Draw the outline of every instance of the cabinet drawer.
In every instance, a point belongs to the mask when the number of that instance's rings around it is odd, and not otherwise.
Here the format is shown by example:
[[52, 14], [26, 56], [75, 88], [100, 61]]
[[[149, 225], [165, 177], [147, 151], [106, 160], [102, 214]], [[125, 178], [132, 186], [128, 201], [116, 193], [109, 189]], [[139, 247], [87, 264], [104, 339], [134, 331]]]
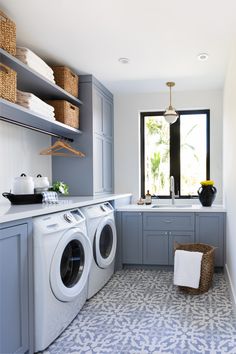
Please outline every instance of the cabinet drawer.
[[194, 213], [162, 213], [154, 212], [156, 213], [151, 212], [153, 213], [144, 213], [143, 216], [143, 222], [144, 230], [173, 230], [178, 231], [178, 230], [182, 231], [186, 230], [190, 231], [194, 231]]

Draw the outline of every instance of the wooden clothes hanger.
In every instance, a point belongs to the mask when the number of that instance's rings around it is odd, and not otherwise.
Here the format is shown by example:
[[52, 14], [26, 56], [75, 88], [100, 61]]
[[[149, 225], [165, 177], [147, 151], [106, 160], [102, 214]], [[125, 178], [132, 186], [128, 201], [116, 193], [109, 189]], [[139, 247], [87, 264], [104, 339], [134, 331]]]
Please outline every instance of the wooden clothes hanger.
[[[40, 155], [49, 155], [56, 156], [75, 157], [85, 157], [85, 154], [84, 154], [80, 151], [73, 148], [69, 144], [64, 141], [60, 140], [57, 140], [53, 145], [47, 148], [40, 151]], [[67, 150], [67, 152], [59, 151], [61, 150]]]

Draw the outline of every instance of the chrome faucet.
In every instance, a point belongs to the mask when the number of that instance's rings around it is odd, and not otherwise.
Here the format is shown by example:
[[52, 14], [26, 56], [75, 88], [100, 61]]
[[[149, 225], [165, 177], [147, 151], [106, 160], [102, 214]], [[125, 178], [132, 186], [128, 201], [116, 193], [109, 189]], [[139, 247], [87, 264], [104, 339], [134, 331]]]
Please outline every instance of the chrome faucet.
[[174, 177], [172, 176], [170, 176], [170, 188], [171, 204], [174, 205], [175, 203], [175, 186]]

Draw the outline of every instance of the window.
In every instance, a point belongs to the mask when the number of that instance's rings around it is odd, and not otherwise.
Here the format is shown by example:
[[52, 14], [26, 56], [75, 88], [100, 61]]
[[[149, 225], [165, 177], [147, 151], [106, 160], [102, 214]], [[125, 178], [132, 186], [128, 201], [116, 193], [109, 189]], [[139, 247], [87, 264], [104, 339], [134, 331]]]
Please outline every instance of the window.
[[193, 196], [197, 196], [200, 180], [210, 179], [210, 159], [209, 155], [210, 139], [209, 135], [210, 115], [210, 110], [192, 110], [190, 111], [178, 111], [179, 115], [179, 119], [174, 124], [170, 125], [166, 122], [163, 116], [163, 112], [149, 112], [141, 113], [141, 194], [143, 197], [148, 189], [153, 196], [164, 198], [170, 198], [170, 176], [174, 176], [175, 180], [175, 194], [183, 198], [188, 198]]

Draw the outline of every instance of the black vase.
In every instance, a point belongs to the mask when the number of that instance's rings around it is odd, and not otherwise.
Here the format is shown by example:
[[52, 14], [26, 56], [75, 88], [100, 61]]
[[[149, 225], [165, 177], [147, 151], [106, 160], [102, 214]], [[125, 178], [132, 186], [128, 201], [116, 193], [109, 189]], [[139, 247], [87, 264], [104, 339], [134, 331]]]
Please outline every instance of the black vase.
[[212, 204], [216, 196], [217, 190], [215, 187], [211, 185], [206, 185], [208, 186], [201, 186], [198, 191], [199, 199], [203, 207], [204, 206], [210, 207]]

